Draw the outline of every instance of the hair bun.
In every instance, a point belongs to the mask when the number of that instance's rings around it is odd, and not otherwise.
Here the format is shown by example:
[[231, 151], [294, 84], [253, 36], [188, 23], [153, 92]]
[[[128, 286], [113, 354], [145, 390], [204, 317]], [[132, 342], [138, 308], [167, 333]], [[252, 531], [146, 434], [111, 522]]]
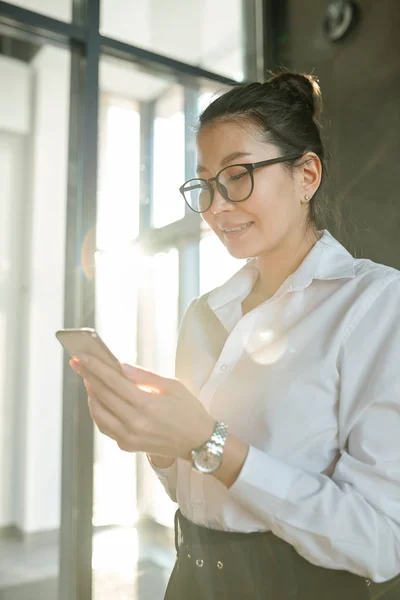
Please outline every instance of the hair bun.
[[322, 100], [320, 87], [317, 78], [308, 74], [288, 72], [281, 72], [272, 76], [267, 82], [272, 88], [283, 92], [296, 101], [301, 100], [306, 109], [311, 111], [312, 117], [316, 118], [320, 115], [322, 108]]

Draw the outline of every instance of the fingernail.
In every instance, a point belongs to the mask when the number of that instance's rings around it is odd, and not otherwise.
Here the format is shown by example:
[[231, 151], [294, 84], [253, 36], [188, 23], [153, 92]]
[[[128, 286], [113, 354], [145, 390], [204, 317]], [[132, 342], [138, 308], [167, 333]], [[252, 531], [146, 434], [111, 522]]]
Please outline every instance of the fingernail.
[[127, 376], [131, 376], [138, 372], [137, 371], [136, 368], [128, 364], [125, 364], [125, 363], [121, 365], [122, 370]]

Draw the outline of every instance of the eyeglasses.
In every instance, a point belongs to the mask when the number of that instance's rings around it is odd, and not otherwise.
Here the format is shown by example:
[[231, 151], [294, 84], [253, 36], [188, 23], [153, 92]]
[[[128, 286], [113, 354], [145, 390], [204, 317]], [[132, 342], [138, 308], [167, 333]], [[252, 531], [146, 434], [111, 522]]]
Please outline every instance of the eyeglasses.
[[248, 164], [236, 164], [225, 167], [214, 177], [207, 179], [195, 178], [189, 180], [182, 185], [179, 190], [189, 208], [197, 213], [205, 213], [211, 206], [214, 199], [214, 187], [213, 182], [221, 195], [227, 200], [231, 202], [241, 202], [247, 200], [251, 195], [254, 189], [254, 170], [266, 166], [289, 161], [300, 158], [300, 154], [293, 154], [266, 160]]

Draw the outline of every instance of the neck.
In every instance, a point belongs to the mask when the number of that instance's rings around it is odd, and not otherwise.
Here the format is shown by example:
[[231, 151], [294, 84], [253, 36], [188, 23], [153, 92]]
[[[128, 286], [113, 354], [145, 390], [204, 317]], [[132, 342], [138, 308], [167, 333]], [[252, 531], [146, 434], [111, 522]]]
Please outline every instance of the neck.
[[312, 229], [302, 236], [293, 236], [288, 235], [280, 245], [272, 251], [265, 255], [258, 256], [256, 260], [257, 267], [260, 275], [252, 291], [264, 300], [271, 298], [278, 290], [286, 279], [290, 275], [298, 268], [322, 234]]

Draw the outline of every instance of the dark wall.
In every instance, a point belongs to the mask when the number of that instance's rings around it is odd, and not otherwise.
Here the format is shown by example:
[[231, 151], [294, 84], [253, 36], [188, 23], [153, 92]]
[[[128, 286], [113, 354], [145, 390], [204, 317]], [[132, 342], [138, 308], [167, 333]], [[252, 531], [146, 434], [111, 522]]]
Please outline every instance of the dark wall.
[[329, 180], [326, 188], [330, 201], [341, 210], [343, 225], [339, 229], [331, 219], [328, 223], [330, 231], [357, 256], [362, 256], [400, 269], [400, 10], [400, 0], [358, 0], [361, 18], [358, 26], [347, 39], [334, 43], [327, 41], [322, 26], [329, 0], [286, 0], [286, 34], [281, 37], [280, 52], [281, 64], [295, 70], [313, 72], [319, 76], [324, 102], [322, 119], [327, 148], [330, 153]]

